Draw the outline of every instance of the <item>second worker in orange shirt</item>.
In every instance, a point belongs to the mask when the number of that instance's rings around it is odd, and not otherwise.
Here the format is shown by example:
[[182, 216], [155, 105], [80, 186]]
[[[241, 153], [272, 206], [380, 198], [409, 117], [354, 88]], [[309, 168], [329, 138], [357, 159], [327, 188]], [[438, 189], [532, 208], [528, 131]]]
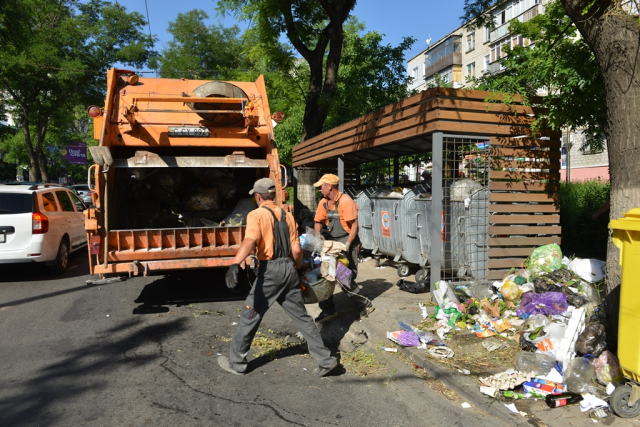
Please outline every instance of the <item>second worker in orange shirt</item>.
[[[345, 244], [347, 258], [349, 262], [349, 267], [352, 271], [351, 281], [355, 281], [357, 274], [358, 254], [360, 243], [358, 236], [358, 211], [357, 204], [346, 194], [340, 192], [338, 188], [339, 177], [333, 174], [325, 174], [313, 185], [319, 189], [323, 197], [317, 209], [315, 217], [315, 232], [321, 232], [323, 225], [327, 226], [329, 235], [324, 238], [337, 241]], [[336, 318], [338, 314], [332, 296], [318, 304], [322, 311], [315, 320], [317, 323]], [[359, 295], [348, 294], [353, 296], [360, 311], [360, 318], [365, 317], [375, 309], [369, 300]]]

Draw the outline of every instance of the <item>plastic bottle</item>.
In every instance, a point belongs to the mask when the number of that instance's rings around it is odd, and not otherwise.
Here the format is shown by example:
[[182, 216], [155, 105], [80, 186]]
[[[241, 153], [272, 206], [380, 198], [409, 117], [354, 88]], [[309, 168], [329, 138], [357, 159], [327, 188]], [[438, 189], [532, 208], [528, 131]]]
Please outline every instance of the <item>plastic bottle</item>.
[[551, 408], [555, 408], [569, 405], [578, 403], [584, 399], [579, 393], [566, 393], [554, 394], [550, 394], [545, 397], [545, 401], [547, 405]]
[[595, 374], [595, 369], [592, 362], [586, 358], [581, 357], [572, 359], [564, 373], [563, 379], [568, 391], [575, 393], [581, 393], [588, 392], [592, 389], [591, 382]]
[[545, 375], [549, 373], [555, 364], [554, 358], [545, 354], [522, 351], [516, 355], [515, 362], [516, 371], [527, 372], [533, 371], [537, 374]]
[[503, 394], [505, 398], [516, 399], [524, 399], [525, 397], [523, 393], [520, 393], [509, 390], [505, 391], [504, 390]]

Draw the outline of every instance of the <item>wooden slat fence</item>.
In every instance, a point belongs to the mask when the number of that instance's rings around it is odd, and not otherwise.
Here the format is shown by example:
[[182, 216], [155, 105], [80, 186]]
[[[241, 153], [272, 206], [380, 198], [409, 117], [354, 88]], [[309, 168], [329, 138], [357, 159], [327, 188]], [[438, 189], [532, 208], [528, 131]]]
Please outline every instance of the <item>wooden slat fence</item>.
[[560, 156], [561, 140], [554, 138], [544, 139], [524, 138], [490, 137], [490, 153], [491, 157], [489, 179], [490, 200], [489, 215], [489, 244], [488, 280], [501, 280], [513, 267], [520, 268], [533, 250], [542, 245], [561, 242], [560, 211], [559, 202]]

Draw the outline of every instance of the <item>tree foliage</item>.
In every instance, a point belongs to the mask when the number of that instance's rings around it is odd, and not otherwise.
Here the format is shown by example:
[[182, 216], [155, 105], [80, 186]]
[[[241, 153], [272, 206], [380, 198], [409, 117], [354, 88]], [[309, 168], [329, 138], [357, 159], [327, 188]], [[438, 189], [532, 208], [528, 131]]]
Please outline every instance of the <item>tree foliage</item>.
[[[338, 72], [341, 64], [344, 33], [343, 25], [354, 8], [356, 0], [218, 0], [218, 11], [222, 13], [232, 12], [237, 14], [240, 19], [250, 21], [267, 49], [277, 50], [278, 42], [281, 35], [285, 34], [292, 46], [307, 63], [309, 67], [309, 80], [305, 94], [305, 107], [301, 141], [311, 138], [321, 133], [325, 121], [329, 113], [330, 103], [336, 92], [338, 83]], [[286, 52], [277, 52], [286, 56]]]
[[48, 180], [46, 138], [52, 118], [63, 110], [72, 110], [75, 105], [99, 101], [103, 98], [106, 70], [114, 63], [118, 62], [140, 68], [152, 54], [153, 39], [143, 33], [145, 21], [139, 13], [127, 13], [123, 6], [100, 0], [93, 0], [83, 3], [73, 0], [15, 0], [5, 3], [0, 12], [0, 88], [3, 98], [16, 122], [20, 124], [24, 137], [24, 143], [30, 159], [30, 179], [41, 179]]
[[[524, 23], [514, 20], [509, 25], [510, 34], [519, 34], [530, 40], [531, 46], [505, 47], [506, 56], [499, 61], [504, 68], [500, 73], [475, 79], [475, 84], [478, 89], [502, 93], [523, 95], [526, 103], [541, 107], [535, 125], [546, 124], [557, 130], [567, 127], [574, 129], [584, 129], [583, 133], [586, 137], [584, 149], [599, 150], [603, 148], [606, 125], [606, 106], [604, 85], [598, 64], [593, 53], [582, 37], [578, 35], [577, 28], [569, 18], [560, 2], [556, 0], [545, 5], [545, 12]], [[537, 97], [541, 89], [545, 96]]]

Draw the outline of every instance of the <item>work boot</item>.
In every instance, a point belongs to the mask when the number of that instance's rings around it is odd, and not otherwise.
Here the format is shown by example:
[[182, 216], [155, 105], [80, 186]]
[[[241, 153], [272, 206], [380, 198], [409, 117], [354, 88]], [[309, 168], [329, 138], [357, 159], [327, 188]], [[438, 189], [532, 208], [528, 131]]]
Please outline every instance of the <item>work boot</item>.
[[371, 302], [368, 301], [360, 307], [359, 308], [359, 320], [363, 320], [363, 319], [368, 317], [375, 309], [375, 308]]
[[330, 320], [332, 320], [338, 317], [338, 315], [337, 311], [331, 312], [327, 312], [323, 311], [319, 314], [320, 315], [314, 319], [315, 323], [321, 323]]
[[218, 359], [218, 363], [220, 367], [226, 371], [235, 375], [244, 375], [244, 373], [243, 372], [239, 372], [234, 370], [228, 357], [226, 356], [219, 356]]
[[333, 358], [333, 360], [332, 364], [328, 367], [324, 368], [320, 367], [316, 368], [313, 372], [314, 375], [322, 377], [325, 376], [333, 370], [338, 366], [338, 362], [336, 358]]

